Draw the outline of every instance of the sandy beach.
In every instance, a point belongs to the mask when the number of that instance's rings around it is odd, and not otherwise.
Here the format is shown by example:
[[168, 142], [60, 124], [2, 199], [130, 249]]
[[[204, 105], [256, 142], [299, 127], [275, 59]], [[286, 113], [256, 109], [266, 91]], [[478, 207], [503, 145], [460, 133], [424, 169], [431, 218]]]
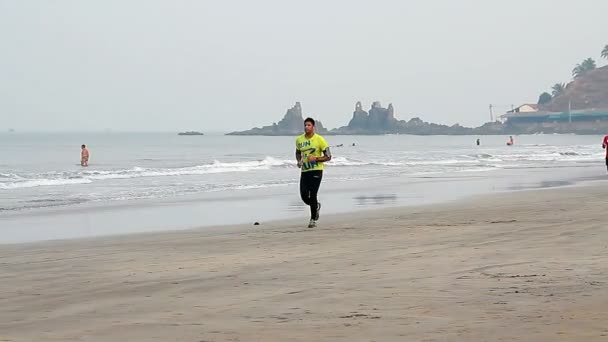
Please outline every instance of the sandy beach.
[[379, 210], [324, 218], [316, 230], [303, 229], [306, 222], [277, 222], [261, 225], [142, 234], [91, 239], [0, 246], [0, 341], [442, 341], [608, 341], [608, 232], [607, 223], [608, 191], [602, 182], [597, 185], [493, 195], [440, 205]]

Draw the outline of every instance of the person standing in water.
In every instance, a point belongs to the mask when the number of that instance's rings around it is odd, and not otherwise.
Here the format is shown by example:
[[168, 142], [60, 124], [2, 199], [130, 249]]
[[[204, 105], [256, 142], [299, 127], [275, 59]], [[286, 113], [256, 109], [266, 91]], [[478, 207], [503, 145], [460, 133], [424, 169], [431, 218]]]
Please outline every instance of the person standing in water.
[[480, 146], [480, 141], [479, 137], [476, 141], [476, 145], [479, 146]]
[[510, 136], [508, 142], [507, 140], [507, 145], [510, 146], [514, 145], [514, 140], [512, 136]]
[[304, 203], [309, 206], [311, 215], [308, 228], [315, 228], [319, 217], [321, 205], [318, 201], [317, 196], [323, 175], [324, 163], [331, 160], [331, 155], [329, 147], [325, 139], [315, 132], [315, 120], [311, 118], [306, 118], [304, 122], [304, 134], [300, 135], [296, 140], [296, 150], [295, 154], [298, 166], [301, 170], [300, 187], [300, 194]]
[[608, 169], [608, 135], [606, 135], [603, 139], [602, 147], [605, 151], [606, 149], [606, 161], [607, 171]]
[[89, 152], [85, 144], [81, 145], [81, 166], [86, 167], [88, 166], [89, 156]]

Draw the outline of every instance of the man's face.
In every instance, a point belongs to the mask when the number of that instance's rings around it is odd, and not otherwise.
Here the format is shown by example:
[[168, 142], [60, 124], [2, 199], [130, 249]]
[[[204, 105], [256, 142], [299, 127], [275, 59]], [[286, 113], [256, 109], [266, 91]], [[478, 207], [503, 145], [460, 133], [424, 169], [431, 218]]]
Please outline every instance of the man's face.
[[305, 132], [306, 134], [310, 134], [314, 133], [314, 126], [313, 124], [309, 122], [305, 122], [304, 129], [305, 127]]

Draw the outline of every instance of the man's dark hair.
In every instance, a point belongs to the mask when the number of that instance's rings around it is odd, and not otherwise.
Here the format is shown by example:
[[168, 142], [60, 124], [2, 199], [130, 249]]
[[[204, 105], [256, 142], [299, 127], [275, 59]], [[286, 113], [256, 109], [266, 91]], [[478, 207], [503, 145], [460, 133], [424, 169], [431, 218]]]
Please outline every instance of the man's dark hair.
[[86, 146], [87, 145], [83, 144], [82, 143], [81, 148], [85, 148]]
[[315, 120], [309, 117], [304, 120], [305, 125], [308, 121], [309, 122], [314, 126], [316, 126], [316, 124]]

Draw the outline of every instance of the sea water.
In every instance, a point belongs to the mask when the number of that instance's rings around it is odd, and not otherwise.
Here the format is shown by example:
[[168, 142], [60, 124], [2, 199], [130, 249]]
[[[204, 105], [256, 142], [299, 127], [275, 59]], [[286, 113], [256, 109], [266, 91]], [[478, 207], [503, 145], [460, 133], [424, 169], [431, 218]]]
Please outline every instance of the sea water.
[[[3, 242], [26, 241], [101, 235], [127, 232], [174, 229], [306, 216], [306, 210], [298, 199], [299, 172], [295, 160], [295, 137], [270, 137], [207, 135], [203, 136], [181, 136], [169, 133], [2, 133], [0, 137], [0, 229], [5, 231]], [[515, 136], [515, 146], [506, 146], [507, 136], [429, 136], [385, 135], [381, 136], [326, 136], [334, 157], [326, 166], [320, 195], [325, 213], [344, 212], [379, 206], [409, 205], [454, 199], [480, 193], [570, 184], [579, 180], [599, 179], [605, 175], [604, 158], [600, 136], [554, 135]], [[79, 166], [80, 144], [87, 144], [91, 155], [89, 168]], [[482, 145], [475, 145], [478, 137]], [[132, 215], [138, 209], [139, 217]]]

